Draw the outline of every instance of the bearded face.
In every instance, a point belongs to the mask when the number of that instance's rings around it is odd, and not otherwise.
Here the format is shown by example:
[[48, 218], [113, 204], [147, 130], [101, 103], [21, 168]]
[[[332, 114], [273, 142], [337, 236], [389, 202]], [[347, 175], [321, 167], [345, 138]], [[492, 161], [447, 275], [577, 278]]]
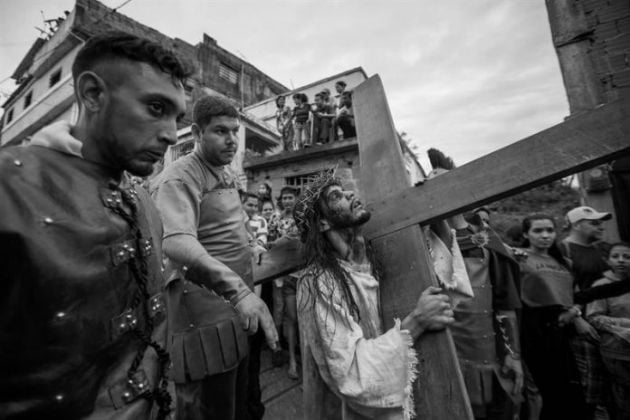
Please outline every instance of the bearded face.
[[363, 204], [353, 191], [343, 190], [339, 185], [333, 185], [328, 188], [323, 197], [324, 211], [325, 217], [329, 222], [332, 228], [340, 229], [354, 227], [365, 224], [370, 219], [371, 214], [368, 210], [364, 208]]

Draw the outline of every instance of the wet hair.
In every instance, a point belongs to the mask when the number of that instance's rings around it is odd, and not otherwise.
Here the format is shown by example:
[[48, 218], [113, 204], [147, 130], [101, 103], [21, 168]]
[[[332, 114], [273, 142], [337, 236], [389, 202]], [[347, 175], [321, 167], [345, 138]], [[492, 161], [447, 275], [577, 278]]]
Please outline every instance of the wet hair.
[[229, 99], [218, 96], [204, 96], [196, 101], [193, 107], [192, 117], [195, 124], [202, 129], [206, 127], [211, 122], [212, 118], [222, 116], [234, 118], [239, 118], [240, 116], [239, 112]]
[[[326, 193], [331, 186], [340, 185], [337, 181], [326, 186], [318, 201], [313, 203], [314, 211], [308, 213], [307, 225], [310, 227], [301, 233], [301, 239], [303, 243], [305, 266], [310, 268], [307, 274], [316, 280], [307, 286], [307, 299], [303, 300], [304, 305], [315, 305], [315, 297], [318, 296], [332, 306], [333, 296], [338, 287], [344, 300], [347, 304], [351, 315], [358, 323], [360, 319], [359, 308], [350, 290], [351, 279], [349, 274], [341, 265], [338, 259], [339, 256], [336, 249], [319, 228], [322, 219], [325, 219], [326, 209], [325, 201]], [[374, 261], [373, 255], [370, 248], [368, 248], [368, 260]], [[373, 273], [378, 280], [378, 272], [374, 269]], [[375, 264], [371, 265], [376, 268]]]
[[344, 87], [344, 89], [347, 85], [345, 81], [341, 80], [335, 83], [335, 85], [339, 85]]
[[[553, 217], [542, 213], [537, 213], [525, 217], [522, 222], [522, 234], [528, 233], [534, 221], [543, 220], [547, 220], [551, 221], [553, 225], [555, 230], [557, 231], [556, 223]], [[553, 258], [560, 264], [569, 270], [570, 270], [569, 264], [561, 253], [560, 249], [554, 240], [548, 251], [549, 255]], [[527, 238], [523, 238], [522, 246], [526, 248], [530, 246], [530, 242]]]
[[302, 97], [301, 93], [296, 93], [292, 95], [292, 98], [295, 99], [303, 100]]
[[309, 100], [308, 96], [304, 93], [299, 94], [301, 95], [303, 103], [304, 103], [308, 104]]
[[276, 106], [280, 105], [279, 104], [280, 99], [285, 99], [286, 102], [286, 100], [285, 96], [281, 95], [280, 95], [278, 96], [277, 96], [275, 100]]
[[185, 80], [193, 74], [193, 68], [189, 63], [185, 62], [174, 52], [153, 41], [123, 32], [107, 32], [89, 39], [78, 53], [72, 66], [72, 76], [75, 81], [81, 73], [92, 69], [98, 64], [105, 61], [112, 61], [124, 59], [135, 62], [146, 63], [159, 70], [170, 75], [174, 81], [184, 84]]

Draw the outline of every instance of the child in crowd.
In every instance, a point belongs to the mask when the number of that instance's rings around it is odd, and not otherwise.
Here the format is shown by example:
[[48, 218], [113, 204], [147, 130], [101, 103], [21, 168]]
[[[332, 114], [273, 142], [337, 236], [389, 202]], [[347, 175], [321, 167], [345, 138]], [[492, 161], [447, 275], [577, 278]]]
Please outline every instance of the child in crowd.
[[345, 81], [341, 80], [336, 82], [334, 88], [335, 86], [336, 93], [335, 97], [336, 105], [337, 109], [341, 107], [341, 97], [346, 88], [347, 85]]
[[[587, 315], [590, 322], [600, 332], [600, 352], [603, 358], [605, 367], [610, 377], [614, 407], [611, 420], [630, 419], [630, 291], [617, 296], [596, 300], [587, 306]], [[612, 245], [609, 252], [607, 261], [611, 270], [604, 273], [604, 277], [593, 284], [594, 287], [619, 282], [630, 282], [630, 244], [621, 242]]]
[[267, 197], [263, 198], [259, 198], [260, 213], [262, 217], [266, 220], [268, 233], [267, 238], [267, 248], [270, 249], [273, 245], [274, 241], [278, 238], [278, 224], [279, 214], [276, 210], [272, 200]]
[[315, 95], [315, 102], [312, 107], [313, 121], [313, 139], [316, 144], [324, 144], [329, 142], [332, 138], [332, 120], [335, 116], [333, 112], [332, 107], [324, 102], [324, 97], [322, 93]]
[[291, 147], [293, 139], [293, 126], [291, 122], [292, 115], [291, 110], [288, 106], [285, 105], [286, 100], [284, 96], [278, 96], [276, 99], [276, 104], [277, 108], [276, 113], [276, 126], [278, 131], [281, 135], [285, 151], [291, 150]]
[[247, 216], [246, 226], [249, 238], [248, 237], [250, 245], [254, 250], [255, 257], [266, 250], [267, 244], [267, 236], [268, 232], [266, 220], [258, 214], [258, 195], [251, 192], [244, 192], [241, 197], [243, 208]]
[[[283, 321], [284, 333], [288, 343], [289, 357], [289, 363], [288, 376], [292, 379], [299, 379], [297, 364], [296, 354], [297, 336], [297, 319], [296, 296], [296, 277], [288, 276], [283, 278], [282, 292], [284, 305], [284, 319]], [[300, 235], [293, 216], [293, 210], [296, 200], [299, 195], [298, 189], [286, 186], [281, 189], [279, 200], [279, 206], [282, 212], [278, 222], [278, 238], [276, 242], [292, 240], [299, 240]]]
[[258, 188], [258, 192], [259, 206], [262, 206], [262, 201], [266, 199], [271, 201], [272, 193], [272, 189], [271, 184], [267, 181], [265, 181], [260, 184]]
[[343, 134], [343, 139], [353, 138], [356, 137], [356, 131], [354, 117], [352, 107], [352, 95], [350, 91], [344, 91], [341, 95], [340, 103], [341, 107], [337, 111], [337, 116], [335, 122], [336, 126], [340, 128]]
[[[265, 287], [271, 288], [269, 293], [271, 296], [269, 305], [272, 310], [272, 315], [277, 331], [282, 335], [282, 331], [284, 312], [283, 283], [283, 278], [279, 278], [263, 285], [263, 297], [267, 296]], [[278, 230], [278, 226], [280, 214], [276, 210], [273, 201], [269, 198], [259, 199], [260, 213], [267, 223], [268, 232], [267, 239], [267, 249], [271, 249], [278, 238], [279, 234]], [[279, 367], [286, 363], [286, 356], [281, 352], [274, 352], [272, 355], [272, 365]]]
[[321, 92], [322, 99], [324, 104], [329, 106], [332, 112], [336, 111], [337, 105], [331, 95], [331, 93], [330, 89], [326, 88], [324, 88]]
[[292, 147], [292, 150], [297, 150], [303, 147], [309, 147], [311, 143], [310, 134], [310, 108], [307, 95], [302, 93], [297, 93], [292, 96], [295, 104], [292, 113], [294, 135]]

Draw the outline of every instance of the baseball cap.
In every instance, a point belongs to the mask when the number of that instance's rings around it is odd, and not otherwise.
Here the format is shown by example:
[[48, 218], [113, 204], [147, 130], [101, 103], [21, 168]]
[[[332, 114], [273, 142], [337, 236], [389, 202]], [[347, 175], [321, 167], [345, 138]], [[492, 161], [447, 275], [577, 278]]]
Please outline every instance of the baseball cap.
[[598, 212], [594, 209], [590, 207], [586, 206], [580, 206], [569, 211], [566, 216], [568, 221], [572, 224], [578, 222], [582, 220], [608, 220], [612, 218], [612, 216], [610, 213], [602, 212]]

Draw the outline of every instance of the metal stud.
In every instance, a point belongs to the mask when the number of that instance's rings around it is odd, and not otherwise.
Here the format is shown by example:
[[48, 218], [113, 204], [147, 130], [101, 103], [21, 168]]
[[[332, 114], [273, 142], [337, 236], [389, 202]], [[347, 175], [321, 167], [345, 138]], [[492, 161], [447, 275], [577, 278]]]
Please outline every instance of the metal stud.
[[18, 167], [21, 167], [23, 165], [22, 161], [21, 161], [17, 159], [13, 161], [14, 165]]
[[58, 312], [56, 315], [57, 318], [64, 318], [66, 315], [66, 313], [64, 312]]
[[43, 221], [44, 221], [45, 224], [51, 224], [53, 223], [53, 219], [49, 217], [45, 217]]
[[55, 394], [55, 399], [57, 402], [61, 402], [64, 398], [65, 397], [61, 394], [57, 394], [56, 396]]

